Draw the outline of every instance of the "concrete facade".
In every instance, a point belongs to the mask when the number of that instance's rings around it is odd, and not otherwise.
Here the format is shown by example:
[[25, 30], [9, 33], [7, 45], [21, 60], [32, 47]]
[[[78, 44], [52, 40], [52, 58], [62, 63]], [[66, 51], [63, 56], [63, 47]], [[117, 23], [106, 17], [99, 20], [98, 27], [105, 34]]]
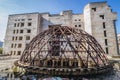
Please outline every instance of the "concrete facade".
[[[42, 31], [46, 29], [48, 29], [49, 25], [57, 25], [68, 26], [84, 30], [95, 37], [107, 54], [113, 55], [117, 55], [118, 53], [117, 40], [116, 36], [115, 21], [117, 17], [115, 12], [112, 12], [110, 7], [108, 6], [106, 2], [98, 2], [94, 3], [89, 3], [89, 4], [85, 6], [83, 14], [75, 14], [70, 10], [61, 12], [60, 14], [39, 13], [34, 13], [20, 14], [10, 15], [8, 19], [8, 24], [6, 32], [4, 47], [4, 53], [6, 54], [17, 55], [21, 55], [21, 54], [26, 46], [34, 36], [35, 36]], [[20, 33], [21, 28], [24, 32], [22, 33]], [[22, 37], [22, 40], [18, 38]], [[29, 36], [28, 39], [27, 38], [26, 40], [27, 36]], [[22, 46], [20, 45], [21, 43], [22, 45]], [[31, 22], [31, 26], [30, 24]]]
[[101, 45], [104, 50], [104, 52], [105, 50], [107, 54], [116, 55], [118, 54], [118, 48], [117, 44], [116, 33], [115, 22], [117, 18], [116, 12], [112, 12], [111, 8], [109, 8], [111, 7], [107, 5], [106, 2], [94, 2], [96, 3], [91, 3], [86, 6], [85, 5], [84, 14], [85, 30], [87, 32], [96, 38], [97, 40]]
[[26, 46], [34, 36], [36, 36], [39, 31], [39, 14], [37, 13], [32, 13], [30, 14], [21, 14], [17, 15], [19, 14], [13, 15], [9, 15], [8, 22], [7, 31], [6, 29], [6, 34], [4, 42], [5, 42], [4, 45], [4, 53], [6, 54], [17, 55], [21, 55], [22, 51], [24, 50]]

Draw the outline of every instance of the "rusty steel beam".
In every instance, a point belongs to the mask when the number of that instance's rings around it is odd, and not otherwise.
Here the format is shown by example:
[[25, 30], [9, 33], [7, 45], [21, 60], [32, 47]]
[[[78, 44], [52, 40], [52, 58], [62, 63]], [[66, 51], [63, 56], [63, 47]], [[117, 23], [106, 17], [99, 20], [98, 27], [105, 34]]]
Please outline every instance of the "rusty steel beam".
[[86, 69], [92, 66], [93, 67], [97, 67], [97, 68], [102, 66], [103, 67], [109, 65], [108, 59], [106, 58], [105, 53], [101, 46], [100, 45], [93, 36], [90, 35], [84, 31], [80, 29], [77, 29], [65, 26], [60, 26], [56, 25], [58, 26], [52, 26], [47, 30], [44, 31], [40, 33], [35, 37], [32, 40], [28, 45], [23, 52], [23, 53], [19, 61], [19, 65], [22, 66], [26, 65], [34, 67], [35, 66], [36, 68], [36, 66], [40, 68], [41, 67], [56, 68], [60, 67], [61, 68], [65, 68], [63, 67], [70, 68], [68, 67], [76, 68], [76, 67], [81, 69], [82, 68], [86, 68]]

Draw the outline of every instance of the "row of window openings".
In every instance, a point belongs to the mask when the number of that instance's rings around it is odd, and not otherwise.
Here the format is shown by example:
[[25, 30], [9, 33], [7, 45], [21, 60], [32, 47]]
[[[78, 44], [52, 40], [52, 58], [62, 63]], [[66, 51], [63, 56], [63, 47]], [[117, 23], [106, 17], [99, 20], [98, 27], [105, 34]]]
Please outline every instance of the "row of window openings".
[[17, 52], [17, 55], [21, 55], [21, 51], [11, 51], [11, 55], [16, 55]]
[[[102, 24], [104, 29], [106, 28], [105, 22], [102, 23], [104, 24]], [[81, 25], [75, 25], [75, 27], [81, 27]]]
[[75, 27], [81, 27], [81, 25], [75, 25]]
[[[108, 44], [107, 39], [105, 39], [105, 44], [107, 47]], [[104, 48], [106, 49], [106, 53], [109, 54], [108, 47]]]
[[[14, 27], [20, 27], [18, 26], [22, 27], [26, 24], [23, 23], [14, 23]], [[32, 26], [32, 23], [30, 22], [26, 25], [31, 26]]]
[[[21, 36], [18, 37], [16, 36], [17, 37], [13, 36], [12, 38], [13, 42], [15, 40], [23, 40], [23, 37]], [[26, 36], [26, 40], [30, 40], [30, 36]]]
[[20, 44], [11, 44], [11, 48], [21, 48], [22, 46], [21, 42]]
[[[15, 19], [15, 21], [25, 21], [25, 19]], [[29, 18], [28, 21], [31, 21], [33, 19]]]
[[81, 21], [81, 19], [75, 19], [75, 21]]
[[[94, 11], [98, 11], [97, 10], [95, 7], [91, 9]], [[111, 11], [112, 13], [112, 8]]]
[[[104, 15], [99, 15], [99, 18], [100, 16], [103, 20], [104, 19]], [[96, 8], [92, 8], [93, 11], [96, 11]]]
[[[105, 30], [106, 27], [105, 22], [103, 22], [103, 27]], [[81, 27], [81, 25], [75, 25], [75, 27]]]
[[[105, 44], [107, 47], [108, 44], [107, 39], [105, 39]], [[104, 21], [103, 23], [103, 28], [105, 29], [106, 28], [105, 23]], [[106, 31], [104, 31], [104, 37], [107, 37]], [[108, 48], [106, 48], [106, 52], [108, 55]]]
[[[16, 33], [23, 33], [25, 31], [23, 30], [13, 30], [14, 35]], [[28, 28], [27, 33], [31, 33], [31, 30], [29, 29]]]
[[[103, 29], [107, 28], [106, 27], [105, 22], [103, 22], [102, 26], [103, 24]], [[105, 39], [105, 44], [107, 47], [108, 44], [107, 39]], [[107, 37], [106, 31], [104, 31], [104, 37]], [[109, 52], [108, 51], [108, 47], [105, 48], [106, 50], [107, 55]], [[104, 20], [104, 15], [103, 18]], [[102, 17], [102, 16], [101, 15], [101, 17]]]
[[[103, 22], [103, 29], [107, 28], [106, 27], [105, 22]], [[105, 39], [105, 40], [105, 44], [107, 47], [108, 43], [107, 39]], [[109, 52], [108, 51], [108, 47], [105, 48], [107, 55]], [[104, 37], [107, 37], [106, 31], [104, 31]], [[103, 18], [104, 20], [104, 15]], [[101, 15], [101, 17], [102, 17], [102, 16]]]

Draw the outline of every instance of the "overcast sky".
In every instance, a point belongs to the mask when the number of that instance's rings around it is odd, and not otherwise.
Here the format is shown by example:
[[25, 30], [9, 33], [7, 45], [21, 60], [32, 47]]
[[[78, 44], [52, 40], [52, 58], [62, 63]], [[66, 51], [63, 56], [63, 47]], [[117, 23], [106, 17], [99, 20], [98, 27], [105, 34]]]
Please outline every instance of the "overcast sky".
[[[104, 1], [102, 0], [0, 0], [0, 40], [3, 41], [4, 41], [5, 34], [6, 32], [7, 23], [8, 15], [13, 14], [27, 13], [38, 12], [50, 12], [51, 14], [55, 14], [59, 13], [64, 10], [73, 10], [74, 13], [83, 13], [84, 6], [90, 2], [95, 2]], [[105, 0], [109, 3], [107, 4], [110, 5], [114, 12], [115, 12], [119, 13], [117, 14], [118, 18], [116, 23], [117, 33], [120, 33], [120, 6], [119, 8], [120, 4], [120, 0]]]

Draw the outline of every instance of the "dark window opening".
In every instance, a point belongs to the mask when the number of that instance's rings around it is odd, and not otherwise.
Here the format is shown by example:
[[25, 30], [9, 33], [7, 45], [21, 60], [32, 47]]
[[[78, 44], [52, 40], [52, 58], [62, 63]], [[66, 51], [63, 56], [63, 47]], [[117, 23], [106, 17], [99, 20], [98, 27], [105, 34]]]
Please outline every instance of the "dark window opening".
[[13, 44], [11, 44], [11, 48], [13, 48]]
[[22, 40], [23, 37], [21, 36], [20, 35], [19, 40]]
[[104, 37], [107, 37], [106, 31], [104, 31]]
[[77, 62], [73, 62], [72, 65], [74, 67], [78, 67], [78, 62], [76, 61]]
[[23, 33], [23, 30], [20, 30], [20, 33]]
[[31, 32], [30, 28], [28, 31], [27, 29], [27, 33], [31, 33]]
[[28, 26], [31, 26], [33, 24], [30, 22], [29, 21]]
[[24, 25], [24, 23], [21, 23], [21, 27], [25, 26]]
[[108, 46], [106, 49], [106, 53], [108, 54], [109, 53], [108, 50]]
[[16, 23], [14, 23], [14, 27], [16, 27]]
[[52, 56], [59, 56], [59, 51], [60, 47], [58, 43], [58, 47], [56, 43], [55, 42], [56, 45], [53, 44], [51, 51], [52, 49], [52, 54], [51, 52]]
[[63, 67], [69, 67], [69, 61], [63, 61]]
[[78, 26], [81, 27], [81, 25]]
[[105, 44], [107, 47], [108, 44], [107, 39], [105, 39]]
[[48, 60], [50, 61], [47, 61], [47, 66], [52, 67], [53, 63], [52, 60]]
[[21, 19], [21, 21], [25, 21], [25, 19]]
[[103, 23], [103, 28], [105, 29], [106, 28], [105, 23], [104, 21]]
[[21, 48], [22, 46], [22, 44], [18, 44], [18, 48]]
[[104, 19], [104, 15], [100, 15], [101, 18]]
[[77, 27], [77, 25], [74, 26]]
[[21, 50], [20, 52], [19, 50], [17, 55], [21, 55]]
[[14, 36], [13, 35], [12, 40], [14, 40]]
[[54, 67], [58, 67], [58, 61], [54, 61]]
[[13, 30], [13, 33], [15, 33], [15, 30]]
[[29, 18], [28, 21], [29, 19], [29, 21], [33, 19]]
[[19, 23], [18, 22], [17, 27], [19, 27]]
[[56, 40], [55, 41], [49, 42], [49, 44], [51, 47], [50, 52], [52, 56], [59, 56], [60, 55], [59, 50], [60, 52], [60, 41], [59, 43], [60, 36], [58, 35], [59, 36], [55, 36], [51, 37]]
[[77, 21], [77, 19], [74, 20]]
[[30, 40], [30, 36], [26, 36], [26, 40]]
[[92, 8], [93, 11], [96, 11], [96, 8]]
[[78, 20], [81, 21], [81, 19]]
[[62, 66], [61, 65], [61, 61], [58, 61], [58, 67]]

